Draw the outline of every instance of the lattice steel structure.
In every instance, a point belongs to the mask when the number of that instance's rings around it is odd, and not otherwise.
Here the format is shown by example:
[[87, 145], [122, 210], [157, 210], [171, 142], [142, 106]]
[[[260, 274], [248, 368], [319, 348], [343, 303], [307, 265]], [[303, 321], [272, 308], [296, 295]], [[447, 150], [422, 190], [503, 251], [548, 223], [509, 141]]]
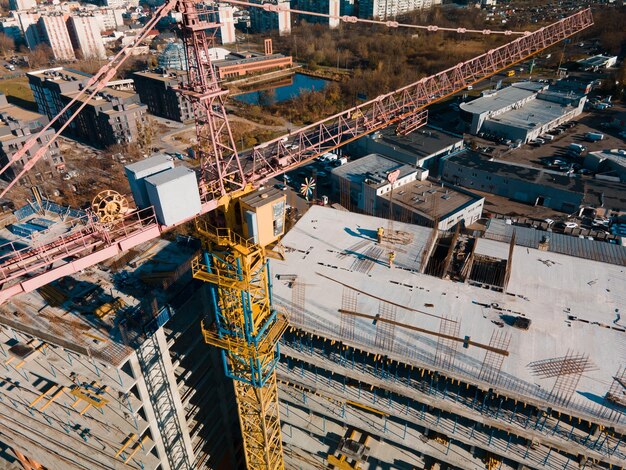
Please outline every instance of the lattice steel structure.
[[388, 302], [380, 301], [379, 306], [378, 313], [376, 317], [384, 319], [389, 321], [376, 321], [376, 328], [375, 345], [383, 351], [392, 352], [395, 340], [395, 328], [396, 314], [397, 306]]
[[301, 324], [304, 322], [304, 318], [306, 293], [306, 285], [297, 279], [296, 278], [292, 284], [292, 301], [290, 315], [292, 322], [299, 324]]
[[182, 29], [184, 46], [188, 64], [188, 81], [179, 89], [190, 102], [194, 111], [198, 154], [201, 164], [201, 192], [204, 200], [219, 198], [227, 194], [245, 188], [246, 179], [243, 173], [225, 110], [224, 99], [228, 91], [221, 88], [214, 68], [211, 63], [210, 51], [215, 45], [215, 41], [220, 25], [217, 21], [216, 5], [208, 6], [206, 10], [198, 11], [194, 1], [182, 0], [178, 9], [183, 13]]
[[613, 378], [610, 388], [605, 397], [608, 401], [612, 402], [621, 407], [626, 413], [626, 367], [620, 367], [616, 374]]
[[[497, 353], [492, 350], [487, 350], [483, 361], [479, 375], [480, 379], [495, 385], [497, 384], [500, 375], [501, 369], [505, 356]], [[507, 351], [508, 349], [512, 335], [501, 330], [494, 330], [489, 341], [489, 347], [496, 348]]]
[[202, 329], [206, 343], [221, 348], [227, 375], [234, 380], [237, 403], [247, 465], [251, 469], [275, 470], [284, 468], [275, 370], [280, 355], [278, 342], [288, 325], [286, 318], [275, 311], [272, 307], [267, 263], [263, 247], [248, 242], [228, 229], [217, 229], [198, 223], [197, 229], [211, 245], [212, 251], [204, 253], [204, 263], [197, 258], [192, 265], [193, 277], [212, 284], [211, 295], [214, 322], [203, 322]]
[[[345, 338], [350, 341], [354, 340], [355, 322], [356, 316], [341, 312], [340, 313], [340, 333], [342, 338]], [[358, 312], [358, 293], [352, 289], [344, 286], [342, 291], [341, 310], [343, 311]]]
[[559, 403], [566, 405], [569, 403], [581, 377], [584, 372], [595, 369], [594, 365], [589, 359], [588, 354], [577, 354], [568, 349], [566, 356], [538, 361], [529, 364], [533, 374], [542, 378], [548, 378], [557, 377], [548, 397]]
[[435, 353], [435, 366], [444, 369], [452, 369], [454, 365], [458, 344], [458, 342], [448, 338], [445, 336], [459, 337], [460, 327], [460, 321], [443, 316], [440, 320], [439, 336], [437, 338], [437, 345]]

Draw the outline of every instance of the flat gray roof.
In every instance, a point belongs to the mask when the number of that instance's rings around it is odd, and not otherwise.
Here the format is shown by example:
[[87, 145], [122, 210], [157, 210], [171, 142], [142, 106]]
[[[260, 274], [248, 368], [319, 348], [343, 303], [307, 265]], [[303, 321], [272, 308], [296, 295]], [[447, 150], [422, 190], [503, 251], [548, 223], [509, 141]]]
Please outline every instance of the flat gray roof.
[[241, 198], [241, 202], [251, 207], [258, 207], [267, 204], [268, 202], [277, 200], [285, 196], [284, 192], [276, 188], [272, 187], [265, 187], [267, 188], [260, 189]]
[[163, 185], [178, 179], [185, 176], [189, 174], [196, 174], [193, 170], [183, 166], [179, 166], [169, 169], [165, 170], [145, 178], [146, 183], [148, 183], [156, 187]]
[[145, 172], [153, 169], [156, 167], [162, 168], [160, 171], [165, 168], [166, 165], [170, 165], [174, 158], [164, 153], [158, 153], [148, 158], [126, 165], [126, 169], [131, 172], [142, 177]]
[[463, 141], [462, 136], [456, 136], [428, 126], [426, 126], [405, 136], [396, 135], [394, 130], [391, 126], [370, 137], [379, 143], [383, 143], [402, 150], [418, 158], [423, 158], [439, 152], [458, 143]]
[[539, 91], [547, 87], [547, 85], [542, 83], [528, 82], [520, 82], [493, 92], [469, 102], [460, 104], [461, 109], [470, 113], [477, 114], [481, 114], [487, 112], [494, 112], [525, 99], [535, 94]]
[[489, 118], [488, 116], [487, 121], [492, 121], [519, 128], [531, 130], [542, 126], [557, 119], [573, 109], [572, 106], [564, 105], [549, 101], [540, 99], [533, 99], [526, 103], [518, 109], [513, 109]]
[[371, 181], [370, 185], [377, 188], [388, 184], [387, 179], [387, 174], [399, 168], [400, 172], [399, 178], [402, 178], [412, 173], [416, 173], [416, 168], [412, 166], [400, 163], [378, 154], [370, 154], [368, 155], [336, 168], [331, 171], [335, 175], [347, 179], [353, 183], [359, 184], [364, 182], [367, 179]]
[[484, 157], [476, 153], [469, 150], [464, 150], [443, 158], [447, 161], [469, 168], [509, 177], [533, 183], [556, 187], [562, 190], [583, 193], [585, 190], [584, 182], [580, 176], [574, 176], [570, 177], [562, 173], [521, 164], [501, 161]]
[[[483, 198], [468, 191], [463, 191], [457, 190], [447, 185], [435, 183], [427, 180], [422, 182], [418, 180], [399, 187], [393, 191], [393, 203], [398, 206], [405, 207], [417, 213], [425, 215], [432, 220], [436, 217], [441, 218], [460, 208]], [[389, 192], [381, 196], [388, 201], [390, 197]]]
[[[614, 265], [521, 246], [514, 247], [508, 292], [504, 293], [420, 273], [424, 249], [431, 234], [430, 228], [394, 222], [393, 229], [403, 233], [406, 244], [387, 245], [376, 243], [376, 229], [389, 226], [387, 220], [313, 205], [284, 238], [285, 261], [270, 259], [273, 282], [274, 302], [284, 308], [292, 324], [311, 333], [418, 366], [433, 368], [438, 344], [435, 336], [422, 334], [401, 325], [406, 325], [439, 332], [444, 316], [458, 323], [460, 337], [469, 336], [472, 340], [488, 345], [494, 332], [510, 335], [509, 356], [504, 358], [498, 388], [548, 402], [555, 378], [542, 379], [533, 374], [531, 362], [562, 358], [570, 351], [588, 355], [592, 367], [583, 374], [567, 408], [599, 418], [607, 411], [596, 399], [605, 395], [614, 375], [626, 359], [625, 321], [615, 316], [626, 304], [626, 270]], [[486, 351], [475, 347], [464, 349], [459, 345], [450, 374], [477, 382]], [[379, 328], [370, 320], [341, 313], [342, 308], [369, 315], [392, 315], [398, 326], [390, 329]], [[521, 330], [506, 324], [498, 326], [503, 311], [529, 318], [532, 322], [528, 330]], [[508, 254], [508, 243], [480, 239], [481, 253]], [[293, 292], [294, 276], [296, 282], [304, 285], [304, 300]], [[396, 255], [394, 269], [388, 266], [388, 253], [393, 250]], [[620, 416], [615, 425], [626, 424], [626, 416]], [[381, 336], [387, 338], [391, 346], [381, 346]], [[348, 304], [348, 296], [356, 299]]]

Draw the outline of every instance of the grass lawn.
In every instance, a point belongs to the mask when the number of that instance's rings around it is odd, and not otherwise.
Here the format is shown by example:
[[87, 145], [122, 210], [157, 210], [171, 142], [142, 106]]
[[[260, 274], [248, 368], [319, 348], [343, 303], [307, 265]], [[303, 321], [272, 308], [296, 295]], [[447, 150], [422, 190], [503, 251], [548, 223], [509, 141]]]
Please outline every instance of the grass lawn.
[[19, 77], [4, 80], [0, 80], [0, 92], [6, 95], [9, 102], [16, 105], [33, 111], [37, 111], [37, 109], [32, 92], [28, 84], [28, 79], [25, 77]]

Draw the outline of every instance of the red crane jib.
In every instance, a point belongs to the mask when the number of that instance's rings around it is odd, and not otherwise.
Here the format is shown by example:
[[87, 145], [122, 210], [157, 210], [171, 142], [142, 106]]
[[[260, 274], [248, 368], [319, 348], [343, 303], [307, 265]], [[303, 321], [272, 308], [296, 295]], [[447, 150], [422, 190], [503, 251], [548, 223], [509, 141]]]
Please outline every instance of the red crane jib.
[[[593, 21], [590, 9], [586, 9], [455, 66], [325, 119], [258, 146], [240, 155], [236, 153], [224, 106], [225, 93], [217, 84], [207, 51], [214, 39], [214, 33], [200, 34], [204, 27], [211, 29], [211, 24], [200, 21], [193, 2], [180, 2], [178, 7], [184, 13], [183, 34], [187, 54], [191, 57], [192, 79], [188, 86], [181, 90], [191, 101], [200, 119], [197, 125], [198, 141], [202, 144], [201, 161], [201, 212], [195, 216], [180, 222], [176, 226], [216, 209], [220, 203], [220, 198], [252, 184], [259, 185], [274, 177], [309, 161], [322, 154], [379, 129], [412, 120], [426, 107], [525, 59], [591, 26]], [[55, 280], [101, 262], [160, 235], [173, 227], [158, 224], [152, 208], [144, 208], [127, 215], [113, 227], [100, 225], [91, 215], [71, 234], [44, 245], [14, 250], [4, 245], [6, 254], [0, 262], [0, 304], [20, 293], [29, 292]], [[173, 8], [167, 4], [157, 14], [163, 16]], [[127, 55], [124, 51], [119, 60], [113, 59], [117, 68]], [[110, 66], [97, 76], [110, 77]], [[208, 133], [206, 127], [209, 122], [214, 130]]]

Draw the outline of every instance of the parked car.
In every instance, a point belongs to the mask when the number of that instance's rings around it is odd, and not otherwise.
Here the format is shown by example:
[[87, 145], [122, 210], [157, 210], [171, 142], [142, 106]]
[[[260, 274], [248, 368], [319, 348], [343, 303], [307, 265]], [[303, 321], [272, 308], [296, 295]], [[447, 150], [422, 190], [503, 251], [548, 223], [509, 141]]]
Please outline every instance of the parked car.
[[565, 224], [565, 228], [568, 228], [573, 229], [578, 227], [578, 224], [574, 222], [566, 222]]
[[584, 137], [585, 140], [591, 142], [595, 142], [600, 141], [604, 139], [604, 134], [600, 133], [591, 132], [587, 132]]
[[573, 152], [578, 155], [582, 154], [586, 151], [586, 147], [582, 145], [574, 143], [570, 143], [568, 147], [567, 146], [567, 150]]

